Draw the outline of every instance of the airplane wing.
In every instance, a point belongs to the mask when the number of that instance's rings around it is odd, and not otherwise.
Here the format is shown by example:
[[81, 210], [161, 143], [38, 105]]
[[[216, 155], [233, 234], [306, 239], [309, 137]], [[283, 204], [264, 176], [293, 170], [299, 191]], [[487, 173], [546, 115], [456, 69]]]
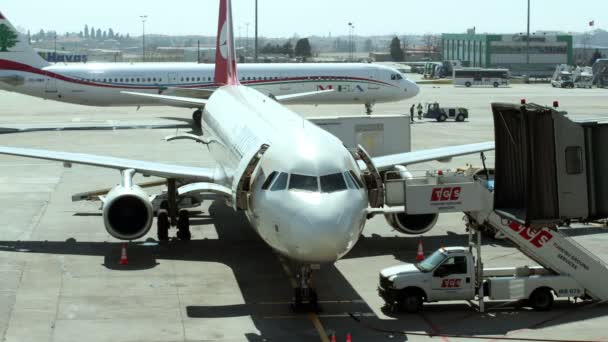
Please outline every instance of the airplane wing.
[[128, 95], [152, 98], [159, 100], [159, 102], [164, 103], [171, 106], [192, 107], [201, 107], [207, 104], [208, 101], [204, 99], [185, 97], [151, 94], [147, 93], [129, 92], [123, 91], [120, 93]]
[[165, 178], [173, 178], [199, 182], [214, 182], [214, 178], [215, 169], [183, 166], [144, 161], [117, 158], [111, 157], [86, 154], [53, 151], [23, 148], [19, 148], [0, 146], [0, 154], [63, 162], [69, 164], [79, 164], [119, 170], [133, 169], [138, 173], [147, 176], [155, 176]]
[[326, 90], [316, 91], [310, 92], [291, 94], [287, 95], [275, 96], [275, 99], [280, 102], [287, 102], [291, 100], [298, 99], [304, 97], [310, 97], [323, 94], [329, 93], [334, 91], [334, 89], [328, 89]]
[[[494, 141], [480, 143], [438, 148], [391, 155], [376, 157], [372, 158], [373, 163], [379, 171], [383, 171], [388, 170], [397, 165], [403, 165], [403, 166], [422, 163], [432, 161], [440, 161], [450, 159], [454, 157], [477, 153], [494, 150], [495, 146]], [[365, 164], [361, 161], [358, 162], [363, 171], [366, 168]]]

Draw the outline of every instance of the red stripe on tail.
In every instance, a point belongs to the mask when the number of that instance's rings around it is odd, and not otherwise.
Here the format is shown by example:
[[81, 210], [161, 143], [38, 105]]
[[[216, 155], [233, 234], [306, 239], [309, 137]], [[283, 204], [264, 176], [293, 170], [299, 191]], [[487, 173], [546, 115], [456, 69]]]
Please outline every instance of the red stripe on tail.
[[235, 85], [239, 84], [238, 80], [236, 64], [236, 52], [234, 42], [232, 15], [231, 0], [220, 0], [220, 5], [216, 51], [215, 82], [224, 85]]

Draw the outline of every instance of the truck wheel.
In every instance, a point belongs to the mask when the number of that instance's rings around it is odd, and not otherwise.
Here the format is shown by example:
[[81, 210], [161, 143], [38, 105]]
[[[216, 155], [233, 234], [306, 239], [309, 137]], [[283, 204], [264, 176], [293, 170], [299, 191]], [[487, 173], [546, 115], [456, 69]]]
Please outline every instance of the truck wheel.
[[531, 305], [534, 310], [541, 311], [545, 311], [549, 310], [552, 306], [554, 301], [553, 295], [550, 289], [546, 288], [539, 288], [534, 291], [531, 295], [529, 300]]
[[443, 122], [447, 120], [447, 116], [445, 114], [441, 114], [437, 117], [437, 121], [439, 122]]
[[465, 84], [465, 85], [467, 88], [471, 87], [472, 84], [470, 84], [472, 83], [467, 81]]
[[419, 312], [422, 308], [423, 303], [421, 295], [415, 294], [405, 293], [399, 301], [399, 306], [402, 311], [409, 313], [415, 313]]
[[499, 87], [499, 83], [498, 82], [494, 82], [493, 85], [496, 89], [497, 88]]
[[456, 118], [456, 121], [459, 122], [464, 122], [465, 120], [465, 116], [463, 114], [459, 114]]

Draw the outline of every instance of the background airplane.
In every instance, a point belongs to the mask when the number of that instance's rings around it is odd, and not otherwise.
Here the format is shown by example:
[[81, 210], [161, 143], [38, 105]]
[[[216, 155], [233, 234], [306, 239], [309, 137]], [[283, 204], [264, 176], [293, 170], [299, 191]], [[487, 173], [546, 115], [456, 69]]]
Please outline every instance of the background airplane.
[[[207, 99], [212, 91], [222, 85], [214, 78], [215, 66], [208, 64], [178, 63], [147, 63], [137, 64], [115, 63], [96, 63], [63, 65], [59, 64], [51, 65], [35, 53], [24, 36], [18, 33], [10, 22], [0, 12], [0, 23], [19, 37], [13, 46], [7, 46], [6, 51], [0, 49], [0, 89], [56, 101], [93, 106], [150, 106], [163, 105], [178, 106], [197, 109], [193, 117], [198, 123], [202, 114], [200, 105], [187, 104], [150, 97], [134, 97], [121, 92], [144, 92], [153, 94], [176, 95]], [[240, 67], [240, 82], [268, 95], [276, 97], [299, 93], [313, 93], [306, 96], [299, 96], [282, 101], [294, 104], [364, 104], [369, 114], [375, 103], [400, 101], [416, 96], [419, 92], [418, 86], [412, 81], [405, 79], [399, 71], [388, 67], [374, 64], [345, 64], [333, 63], [329, 64], [245, 64]], [[333, 89], [333, 92], [321, 93], [316, 91]]]
[[[186, 103], [199, 102], [205, 105], [201, 123], [207, 133], [204, 138], [187, 135], [180, 137], [204, 143], [217, 163], [216, 168], [199, 168], [93, 155], [0, 146], [0, 154], [59, 161], [67, 165], [82, 164], [120, 170], [122, 182], [103, 198], [103, 214], [105, 227], [113, 237], [124, 240], [140, 239], [150, 230], [154, 216], [149, 195], [132, 181], [136, 173], [167, 179], [173, 208], [179, 196], [191, 193], [214, 193], [224, 197], [236, 211], [244, 212], [253, 228], [267, 244], [279, 253], [300, 265], [299, 276], [300, 283], [295, 292], [295, 304], [306, 302], [316, 305], [317, 297], [310, 283], [312, 265], [335, 262], [349, 252], [357, 242], [366, 223], [370, 201], [367, 190], [376, 185], [369, 179], [381, 179], [378, 173], [395, 167], [479, 152], [493, 149], [493, 142], [450, 147], [370, 158], [362, 148], [357, 154], [351, 153], [339, 139], [255, 89], [241, 85], [236, 63], [230, 0], [220, 0], [220, 13], [215, 74], [215, 81], [221, 85], [207, 100], [182, 97], [171, 97], [172, 101]], [[190, 240], [188, 211], [181, 210], [177, 218], [178, 238]], [[169, 221], [166, 211], [160, 211], [157, 218], [159, 239], [166, 240]], [[164, 101], [168, 96], [134, 92], [133, 96], [154, 97]], [[410, 222], [405, 215], [395, 217], [406, 225]], [[176, 181], [186, 183], [181, 187], [176, 189]]]

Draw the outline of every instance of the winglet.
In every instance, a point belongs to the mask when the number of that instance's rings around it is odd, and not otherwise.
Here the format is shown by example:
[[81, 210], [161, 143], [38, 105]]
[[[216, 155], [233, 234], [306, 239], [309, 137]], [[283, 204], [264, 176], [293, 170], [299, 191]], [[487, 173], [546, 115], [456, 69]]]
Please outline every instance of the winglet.
[[237, 85], [239, 84], [236, 65], [236, 53], [234, 41], [231, 0], [220, 0], [220, 5], [216, 51], [215, 82], [222, 85]]

